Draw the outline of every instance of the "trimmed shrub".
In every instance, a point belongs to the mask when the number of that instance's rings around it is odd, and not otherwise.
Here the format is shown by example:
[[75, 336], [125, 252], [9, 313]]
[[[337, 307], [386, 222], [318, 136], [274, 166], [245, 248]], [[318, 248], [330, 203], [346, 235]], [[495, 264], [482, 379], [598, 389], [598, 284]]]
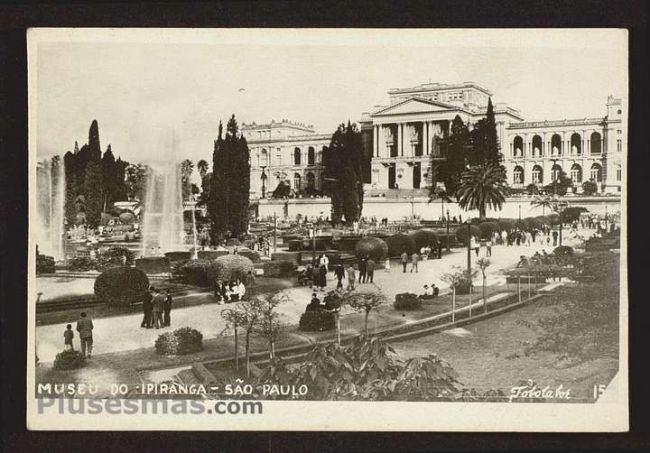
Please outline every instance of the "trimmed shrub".
[[259, 253], [255, 251], [251, 250], [247, 248], [243, 248], [237, 251], [237, 255], [242, 256], [247, 258], [253, 263], [258, 263], [261, 261], [261, 257]]
[[568, 246], [558, 246], [553, 250], [553, 254], [559, 257], [572, 257], [574, 253], [574, 251], [572, 247]]
[[149, 289], [149, 280], [146, 274], [140, 269], [125, 266], [110, 268], [101, 273], [96, 279], [94, 285], [94, 292], [97, 298], [104, 301], [110, 305], [128, 305], [143, 300]]
[[494, 233], [495, 232], [500, 230], [499, 226], [497, 223], [491, 222], [484, 222], [478, 225], [480, 230], [482, 239], [490, 239]]
[[51, 273], [55, 273], [55, 262], [54, 257], [45, 255], [37, 254], [36, 257], [36, 274]]
[[189, 327], [184, 327], [171, 332], [165, 333], [159, 336], [155, 343], [156, 352], [161, 355], [182, 355], [201, 351], [203, 348], [202, 342], [203, 338], [202, 334], [198, 331]]
[[292, 277], [294, 273], [296, 268], [295, 261], [272, 261], [268, 262], [264, 262], [263, 267], [265, 277], [279, 278], [287, 278]]
[[551, 225], [551, 221], [545, 216], [538, 216], [534, 218], [542, 224], [540, 225]]
[[[456, 237], [458, 241], [466, 245], [468, 241], [468, 226], [464, 225], [457, 228], [455, 232]], [[481, 236], [481, 230], [473, 224], [470, 228], [470, 232], [473, 237], [480, 238]]]
[[547, 215], [547, 218], [550, 223], [550, 225], [559, 225], [560, 223], [560, 218], [559, 214], [555, 213], [551, 213]]
[[422, 301], [416, 294], [410, 293], [400, 293], [395, 295], [394, 308], [397, 310], [406, 310], [404, 311], [412, 310], [416, 310], [422, 307]]
[[68, 266], [70, 270], [77, 271], [85, 271], [94, 270], [96, 266], [95, 261], [86, 256], [81, 256], [79, 257], [75, 257], [68, 260]]
[[173, 252], [168, 252], [164, 254], [169, 260], [171, 262], [186, 261], [191, 259], [191, 252], [187, 251], [175, 251]]
[[436, 247], [439, 241], [436, 234], [433, 230], [429, 229], [420, 229], [410, 234], [411, 238], [413, 238], [417, 250], [427, 246], [434, 248]]
[[383, 261], [386, 257], [388, 253], [388, 246], [384, 240], [374, 237], [364, 237], [356, 244], [355, 253], [358, 258], [368, 257], [377, 262]]
[[198, 251], [197, 253], [197, 257], [198, 259], [207, 260], [213, 260], [218, 258], [229, 254], [229, 251], [225, 250], [210, 250], [208, 251]]
[[85, 363], [85, 358], [80, 351], [68, 350], [70, 351], [64, 351], [57, 354], [53, 364], [53, 368], [57, 370], [68, 370], [77, 369], [83, 367]]
[[517, 228], [521, 231], [528, 231], [530, 230], [530, 226], [526, 219], [520, 219], [522, 220], [518, 220], [515, 224], [516, 229]]
[[245, 280], [246, 277], [249, 271], [252, 272], [254, 268], [252, 261], [244, 256], [234, 255], [228, 255], [226, 256], [222, 256], [213, 261], [213, 265], [214, 273], [212, 281], [216, 279], [227, 280], [236, 279]]
[[542, 228], [543, 224], [538, 218], [534, 218], [530, 217], [532, 218], [526, 218], [526, 220], [531, 231], [532, 230], [538, 230]]
[[402, 252], [406, 251], [410, 256], [416, 249], [416, 244], [412, 236], [400, 233], [398, 233], [385, 239], [385, 241], [388, 246], [388, 256], [391, 257], [400, 256]]
[[311, 332], [314, 331], [327, 331], [335, 328], [335, 314], [324, 310], [315, 310], [313, 311], [307, 311], [301, 315], [299, 322], [299, 330]]
[[289, 244], [289, 251], [301, 251], [303, 247], [303, 241], [300, 239], [294, 239], [289, 241], [288, 246]]
[[110, 214], [102, 212], [100, 218], [100, 225], [105, 226], [107, 226], [112, 219], [113, 221], [113, 216]]
[[226, 246], [240, 246], [241, 244], [240, 240], [237, 238], [230, 238], [226, 240]]
[[166, 257], [150, 257], [146, 258], [140, 258], [135, 260], [135, 264], [136, 268], [140, 269], [148, 274], [153, 274], [166, 273], [170, 272], [170, 260]]
[[506, 230], [508, 231], [514, 229], [515, 225], [515, 221], [512, 219], [499, 219], [497, 223], [498, 223], [500, 229], [502, 230]]
[[456, 293], [458, 295], [462, 295], [469, 294], [470, 289], [472, 286], [472, 281], [469, 277], [468, 279], [466, 276], [458, 282], [459, 283], [455, 285]]
[[271, 260], [274, 261], [285, 261], [296, 262], [299, 252], [277, 252], [271, 254]]
[[213, 261], [198, 259], [196, 260], [189, 260], [178, 267], [178, 273], [182, 282], [186, 284], [202, 287], [210, 287], [213, 283], [214, 268]]
[[584, 212], [590, 212], [587, 208], [579, 206], [569, 206], [564, 209], [561, 214], [561, 219], [562, 217], [563, 222], [568, 223], [580, 220], [580, 214]]
[[128, 248], [122, 247], [111, 247], [106, 251], [99, 254], [96, 265], [98, 269], [103, 270], [112, 267], [127, 265], [132, 265], [134, 261], [134, 254]]

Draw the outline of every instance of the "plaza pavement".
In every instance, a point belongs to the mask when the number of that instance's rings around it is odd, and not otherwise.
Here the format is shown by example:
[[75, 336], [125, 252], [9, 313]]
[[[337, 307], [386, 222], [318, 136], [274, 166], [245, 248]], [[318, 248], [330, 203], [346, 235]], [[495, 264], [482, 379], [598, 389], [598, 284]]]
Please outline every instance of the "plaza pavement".
[[[204, 304], [172, 310], [171, 317], [172, 327], [157, 329], [144, 329], [140, 327], [143, 314], [134, 314], [94, 320], [94, 354], [112, 353], [153, 347], [155, 340], [160, 334], [182, 327], [189, 326], [200, 331], [206, 339], [217, 337], [223, 333], [226, 324], [220, 315], [221, 311], [229, 306], [210, 303], [212, 296], [203, 293], [178, 296], [176, 300], [183, 298], [198, 298]], [[419, 262], [419, 273], [411, 272], [409, 263], [407, 273], [403, 273], [401, 264], [393, 259], [390, 271], [382, 270], [375, 271], [374, 283], [379, 286], [386, 295], [390, 304], [394, 299], [395, 294], [406, 292], [421, 294], [424, 284], [435, 283], [444, 293], [449, 287], [442, 279], [443, 274], [451, 271], [453, 266], [465, 267], [467, 262], [467, 249], [452, 249], [449, 254], [444, 254], [442, 259]], [[503, 269], [515, 265], [521, 255], [531, 256], [536, 250], [546, 249], [549, 254], [553, 248], [537, 244], [530, 246], [493, 246], [492, 251], [491, 264], [487, 271], [489, 285], [505, 284], [504, 277], [494, 277], [501, 274]], [[65, 323], [36, 327], [37, 354], [41, 362], [51, 362], [63, 348], [63, 333], [65, 329]], [[287, 295], [289, 300], [277, 308], [283, 323], [296, 324], [310, 299], [312, 290], [307, 287], [295, 287], [282, 291]], [[332, 273], [329, 273], [327, 291], [335, 287], [336, 281]], [[472, 251], [472, 267], [476, 268], [477, 257]], [[482, 278], [479, 272], [474, 284], [481, 285]], [[78, 335], [75, 331], [74, 346], [79, 349]], [[566, 236], [565, 245], [571, 245], [571, 240]], [[75, 328], [76, 318], [68, 321]], [[349, 309], [342, 311], [342, 317], [349, 313]], [[480, 257], [484, 256], [485, 249], [481, 249]], [[318, 293], [320, 298], [326, 293]]]

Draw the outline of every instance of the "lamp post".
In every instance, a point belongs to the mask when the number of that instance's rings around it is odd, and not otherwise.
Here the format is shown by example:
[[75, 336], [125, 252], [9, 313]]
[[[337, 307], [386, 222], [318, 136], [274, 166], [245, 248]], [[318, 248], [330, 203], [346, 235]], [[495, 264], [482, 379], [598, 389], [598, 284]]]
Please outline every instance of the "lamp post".
[[262, 197], [264, 200], [266, 193], [266, 187], [265, 185], [267, 177], [265, 170], [266, 166], [261, 166], [262, 170], [261, 178], [262, 182]]
[[309, 227], [309, 233], [312, 239], [312, 264], [315, 263], [316, 247], [316, 229], [314, 224], [310, 224]]
[[521, 204], [519, 204], [518, 207], [518, 219], [521, 224]]
[[468, 278], [471, 274], [471, 224], [469, 219], [467, 219], [467, 230], [468, 236], [467, 241], [467, 268]]
[[446, 236], [447, 248], [447, 252], [451, 251], [450, 250], [449, 228], [449, 209], [447, 209], [446, 214]]

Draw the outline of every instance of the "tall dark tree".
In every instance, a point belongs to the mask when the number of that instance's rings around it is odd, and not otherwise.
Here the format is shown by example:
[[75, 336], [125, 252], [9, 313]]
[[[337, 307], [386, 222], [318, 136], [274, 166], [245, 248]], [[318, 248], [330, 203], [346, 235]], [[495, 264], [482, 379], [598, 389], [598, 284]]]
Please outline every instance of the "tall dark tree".
[[198, 172], [202, 179], [206, 176], [209, 167], [207, 161], [203, 159], [201, 159], [196, 164]]
[[472, 152], [470, 156], [470, 165], [486, 165], [491, 164], [498, 165], [501, 161], [501, 156], [498, 143], [494, 110], [491, 100], [489, 98], [485, 118], [480, 119], [474, 126], [471, 135]]
[[99, 224], [101, 219], [102, 205], [102, 186], [103, 188], [101, 161], [102, 154], [100, 146], [98, 126], [97, 121], [93, 119], [89, 131], [89, 140], [87, 146], [82, 147], [80, 154], [84, 152], [84, 148], [86, 148], [87, 161], [86, 163], [84, 181], [84, 193], [85, 203], [86, 221], [92, 228], [96, 228]]
[[361, 135], [355, 124], [348, 122], [347, 126], [342, 123], [333, 134], [329, 147], [324, 150], [323, 159], [325, 182], [324, 190], [331, 198], [331, 220], [333, 224], [340, 223], [345, 217], [345, 222], [349, 224], [360, 219], [363, 206], [363, 170], [364, 160]]
[[102, 191], [102, 208], [105, 213], [109, 206], [116, 200], [115, 196], [118, 189], [117, 180], [118, 176], [116, 173], [117, 168], [116, 165], [116, 161], [112, 152], [111, 145], [109, 144], [107, 149], [102, 157], [101, 163], [102, 179], [103, 184]]
[[[454, 196], [460, 185], [462, 174], [467, 168], [469, 162], [470, 134], [467, 126], [462, 120], [458, 114], [452, 121], [450, 134], [447, 141], [445, 160], [440, 163], [436, 160], [432, 162], [432, 168], [438, 167], [438, 178], [445, 184], [445, 194], [448, 196]], [[434, 185], [431, 186], [430, 199], [438, 198], [439, 193]]]
[[[231, 151], [232, 155], [231, 160], [233, 167], [233, 176], [231, 180], [231, 199], [232, 197], [230, 227], [233, 236], [239, 236], [247, 232], [248, 228], [249, 212], [250, 172], [250, 152], [245, 137], [236, 130]], [[233, 114], [231, 120], [237, 128], [237, 125]]]
[[193, 161], [186, 159], [181, 162], [180, 168], [182, 189], [182, 194], [183, 200], [188, 200], [191, 194], [191, 176], [193, 172], [194, 166]]
[[[65, 189], [65, 218], [68, 225], [74, 225], [76, 218], [77, 210], [76, 212], [75, 200], [78, 193], [78, 182], [76, 168], [75, 169], [76, 161], [75, 156], [76, 155], [69, 151], [64, 155], [65, 181], [66, 188]], [[78, 153], [78, 148], [75, 141], [75, 148]]]
[[212, 174], [208, 204], [208, 210], [211, 221], [211, 238], [213, 243], [217, 243], [225, 237], [228, 230], [228, 207], [230, 195], [230, 188], [228, 183], [230, 175], [230, 168], [229, 157], [225, 151], [222, 122], [219, 122], [218, 137], [214, 142]]

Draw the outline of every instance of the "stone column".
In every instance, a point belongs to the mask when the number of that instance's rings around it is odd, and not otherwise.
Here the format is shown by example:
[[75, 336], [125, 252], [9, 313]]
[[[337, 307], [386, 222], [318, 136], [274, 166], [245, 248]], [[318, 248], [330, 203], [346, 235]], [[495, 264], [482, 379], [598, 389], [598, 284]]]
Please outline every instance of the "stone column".
[[428, 121], [424, 121], [422, 124], [422, 154], [426, 156], [427, 155], [429, 154], [428, 135]]
[[403, 134], [403, 124], [398, 122], [397, 127], [398, 134], [397, 145], [397, 156], [403, 156], [403, 148], [402, 144]]
[[373, 151], [372, 155], [375, 157], [379, 157], [379, 133], [380, 129], [379, 125], [374, 125], [373, 128]]

